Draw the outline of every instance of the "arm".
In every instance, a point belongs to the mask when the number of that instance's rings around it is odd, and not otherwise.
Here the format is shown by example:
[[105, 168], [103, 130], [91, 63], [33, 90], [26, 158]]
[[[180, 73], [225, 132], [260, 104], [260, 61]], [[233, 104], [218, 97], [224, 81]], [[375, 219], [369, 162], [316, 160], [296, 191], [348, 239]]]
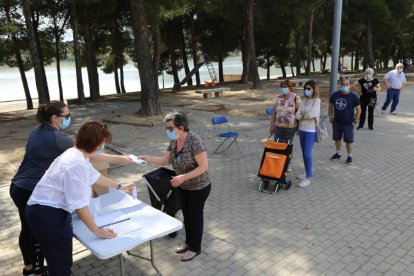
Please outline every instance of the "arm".
[[112, 229], [102, 228], [98, 228], [93, 219], [90, 213], [88, 206], [85, 206], [85, 207], [77, 209], [76, 210], [79, 217], [93, 234], [100, 238], [111, 239], [116, 237], [117, 235]]
[[273, 107], [273, 111], [270, 124], [270, 128], [269, 131], [271, 135], [274, 133], [274, 126], [276, 118], [276, 114], [277, 102], [276, 102]]
[[195, 158], [198, 166], [194, 169], [188, 173], [176, 176], [173, 177], [171, 181], [172, 186], [176, 187], [180, 185], [185, 181], [196, 177], [204, 173], [208, 168], [208, 163], [207, 152], [205, 151], [195, 155]]
[[119, 188], [119, 184], [114, 181], [111, 179], [102, 175], [101, 175], [95, 183], [101, 186], [110, 188], [119, 189], [130, 191], [131, 191], [134, 186], [134, 184], [132, 183], [126, 184], [122, 184]]
[[101, 153], [102, 154], [95, 155], [91, 157], [90, 158], [91, 161], [96, 162], [105, 162], [118, 163], [123, 165], [130, 164], [133, 162], [129, 157], [121, 155], [112, 155]]
[[385, 89], [388, 90], [389, 89], [388, 82], [388, 78], [384, 77], [383, 80], [385, 85]]
[[170, 164], [170, 151], [166, 151], [163, 156], [159, 157], [144, 155], [138, 156], [138, 158], [148, 162], [148, 163], [155, 164], [160, 166], [164, 166]]
[[315, 99], [315, 102], [312, 107], [310, 111], [309, 112], [304, 114], [303, 118], [307, 120], [317, 118], [319, 118], [320, 114], [320, 99]]
[[355, 114], [353, 125], [356, 125], [354, 124], [359, 123], [360, 113], [361, 115], [361, 108], [359, 104], [356, 108], [355, 106], [356, 113]]
[[331, 124], [333, 121], [333, 104], [331, 103], [329, 103], [328, 114], [329, 120]]
[[381, 92], [381, 86], [379, 82], [378, 83], [374, 88], [374, 91], [377, 92]]

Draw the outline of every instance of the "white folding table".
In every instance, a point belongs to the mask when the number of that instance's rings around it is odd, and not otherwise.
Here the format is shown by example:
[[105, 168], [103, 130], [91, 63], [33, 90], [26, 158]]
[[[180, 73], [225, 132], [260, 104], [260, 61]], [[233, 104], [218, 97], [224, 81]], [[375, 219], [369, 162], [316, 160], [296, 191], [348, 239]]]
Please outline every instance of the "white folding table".
[[[140, 201], [135, 199], [121, 191], [111, 189], [110, 192], [99, 197], [100, 207], [98, 214], [107, 214], [115, 211], [119, 211], [129, 216], [134, 223], [134, 225], [138, 224], [140, 228], [136, 230], [120, 235], [113, 239], [100, 239], [91, 232], [75, 213], [72, 217], [74, 236], [99, 259], [107, 259], [119, 255], [120, 261], [121, 275], [124, 275], [124, 261], [122, 253], [125, 252], [130, 255], [146, 260], [150, 261], [158, 275], [162, 275], [154, 263], [154, 255], [153, 251], [152, 240], [166, 235], [173, 232], [180, 230], [183, 226], [182, 222]], [[142, 256], [134, 255], [128, 251], [148, 241], [150, 242], [150, 258], [146, 258]]]

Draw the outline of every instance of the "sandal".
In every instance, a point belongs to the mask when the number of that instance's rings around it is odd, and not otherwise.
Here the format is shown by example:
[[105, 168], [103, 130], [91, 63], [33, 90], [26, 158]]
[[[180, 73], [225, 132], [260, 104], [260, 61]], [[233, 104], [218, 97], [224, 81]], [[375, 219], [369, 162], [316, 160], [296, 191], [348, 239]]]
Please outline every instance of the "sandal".
[[175, 253], [183, 253], [187, 251], [188, 251], [189, 247], [189, 245], [188, 245], [184, 243], [185, 244], [178, 245], [175, 249]]
[[181, 261], [186, 262], [184, 261], [189, 261], [196, 257], [196, 256], [200, 254], [200, 250], [199, 252], [194, 252], [190, 250], [188, 250], [180, 257]]

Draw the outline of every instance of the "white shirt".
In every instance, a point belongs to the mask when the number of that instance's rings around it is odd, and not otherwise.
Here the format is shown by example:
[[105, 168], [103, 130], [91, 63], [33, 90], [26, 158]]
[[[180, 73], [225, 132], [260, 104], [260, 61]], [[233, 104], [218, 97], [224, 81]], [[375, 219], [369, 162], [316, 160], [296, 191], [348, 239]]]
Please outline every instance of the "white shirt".
[[91, 164], [81, 151], [75, 148], [70, 148], [53, 161], [49, 168], [41, 179], [37, 184], [27, 204], [30, 205], [38, 204], [63, 209], [71, 213], [76, 209], [82, 208], [89, 205], [91, 197], [91, 185], [95, 183], [101, 175]]
[[387, 81], [388, 87], [394, 89], [401, 89], [402, 85], [406, 82], [406, 79], [404, 74], [402, 71], [399, 75], [396, 71], [397, 70], [392, 70], [390, 71], [383, 77], [388, 80]]
[[[302, 100], [302, 103], [296, 114], [296, 119], [300, 120], [299, 127], [300, 130], [308, 132], [315, 132], [315, 121], [314, 119], [315, 117], [318, 123], [319, 121], [321, 105], [321, 101], [320, 98], [308, 98], [304, 97]], [[304, 118], [302, 120], [301, 118], [301, 114], [304, 114]]]

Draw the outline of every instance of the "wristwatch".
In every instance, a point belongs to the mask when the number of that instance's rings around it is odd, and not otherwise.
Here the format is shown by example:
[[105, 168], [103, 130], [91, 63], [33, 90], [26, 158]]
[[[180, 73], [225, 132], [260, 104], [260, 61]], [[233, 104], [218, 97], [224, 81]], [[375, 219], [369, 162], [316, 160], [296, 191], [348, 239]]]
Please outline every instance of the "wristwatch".
[[123, 186], [120, 184], [118, 184], [116, 189], [120, 190], [119, 189]]

